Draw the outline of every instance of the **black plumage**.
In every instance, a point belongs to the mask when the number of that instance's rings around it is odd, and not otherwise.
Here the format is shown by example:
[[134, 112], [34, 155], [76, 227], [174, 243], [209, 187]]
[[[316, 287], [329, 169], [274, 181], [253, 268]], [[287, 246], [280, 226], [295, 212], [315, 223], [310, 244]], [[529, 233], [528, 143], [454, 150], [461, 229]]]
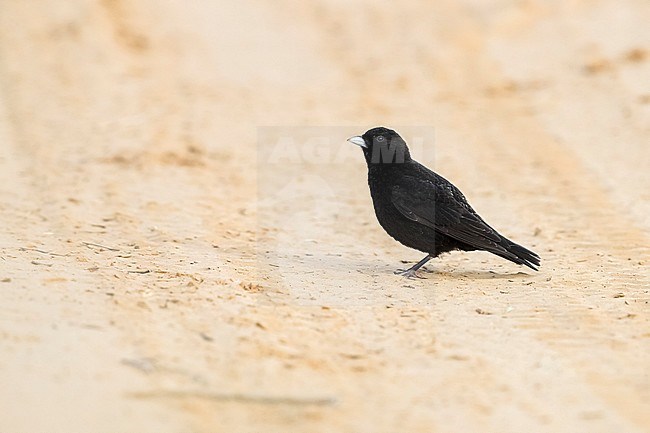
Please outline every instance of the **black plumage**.
[[410, 269], [398, 272], [409, 277], [417, 276], [416, 271], [429, 260], [443, 253], [454, 250], [470, 251], [481, 250], [490, 252], [518, 264], [527, 266], [534, 270], [541, 264], [537, 254], [509, 240], [487, 224], [473, 209], [459, 189], [444, 178], [412, 159], [405, 141], [395, 131], [381, 127], [371, 129], [359, 137], [351, 137], [349, 141], [362, 147], [368, 168], [368, 181], [376, 215], [380, 224], [390, 236], [406, 246], [427, 253], [426, 257]]

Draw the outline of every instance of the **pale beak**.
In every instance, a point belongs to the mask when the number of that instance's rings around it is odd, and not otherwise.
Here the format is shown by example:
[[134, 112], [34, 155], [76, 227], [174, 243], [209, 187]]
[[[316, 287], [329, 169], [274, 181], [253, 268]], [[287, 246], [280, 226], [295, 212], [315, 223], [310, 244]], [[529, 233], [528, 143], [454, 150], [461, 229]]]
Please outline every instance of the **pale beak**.
[[354, 136], [350, 138], [347, 141], [363, 148], [367, 148], [367, 145], [364, 140], [361, 136]]

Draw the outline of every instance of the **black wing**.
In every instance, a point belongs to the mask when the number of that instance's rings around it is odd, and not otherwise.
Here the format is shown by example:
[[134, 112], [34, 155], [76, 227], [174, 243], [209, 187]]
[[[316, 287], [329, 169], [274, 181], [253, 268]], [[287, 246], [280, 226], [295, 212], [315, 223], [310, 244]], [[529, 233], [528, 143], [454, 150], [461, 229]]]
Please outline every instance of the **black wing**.
[[413, 177], [409, 176], [402, 179], [392, 189], [391, 199], [393, 204], [405, 217], [434, 229], [440, 233], [462, 242], [474, 248], [491, 252], [519, 264], [523, 264], [535, 269], [539, 264], [539, 258], [535, 253], [508, 240], [487, 224], [470, 206], [461, 192], [447, 180], [429, 170], [425, 179], [421, 176]]

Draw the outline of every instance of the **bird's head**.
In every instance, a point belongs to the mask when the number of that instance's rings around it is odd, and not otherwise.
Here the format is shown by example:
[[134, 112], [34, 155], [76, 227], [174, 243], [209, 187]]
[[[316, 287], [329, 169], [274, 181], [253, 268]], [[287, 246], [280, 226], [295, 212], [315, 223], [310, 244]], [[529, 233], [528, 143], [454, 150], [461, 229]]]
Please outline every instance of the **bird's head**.
[[362, 148], [368, 166], [379, 164], [400, 164], [411, 160], [410, 153], [405, 141], [401, 138], [399, 134], [393, 130], [382, 127], [376, 127], [367, 131], [361, 136], [355, 136], [348, 139], [348, 141]]

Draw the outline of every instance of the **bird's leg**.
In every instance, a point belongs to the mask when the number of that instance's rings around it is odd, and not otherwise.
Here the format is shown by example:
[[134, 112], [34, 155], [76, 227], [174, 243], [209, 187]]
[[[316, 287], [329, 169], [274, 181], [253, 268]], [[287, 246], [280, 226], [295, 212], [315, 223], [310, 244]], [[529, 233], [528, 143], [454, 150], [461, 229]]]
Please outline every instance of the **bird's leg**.
[[418, 269], [425, 265], [432, 257], [428, 255], [416, 264], [410, 268], [406, 270], [399, 270], [395, 271], [395, 274], [399, 274], [408, 278], [422, 278], [417, 273]]

